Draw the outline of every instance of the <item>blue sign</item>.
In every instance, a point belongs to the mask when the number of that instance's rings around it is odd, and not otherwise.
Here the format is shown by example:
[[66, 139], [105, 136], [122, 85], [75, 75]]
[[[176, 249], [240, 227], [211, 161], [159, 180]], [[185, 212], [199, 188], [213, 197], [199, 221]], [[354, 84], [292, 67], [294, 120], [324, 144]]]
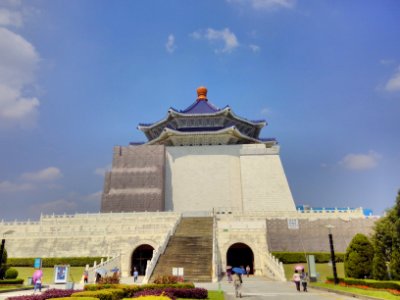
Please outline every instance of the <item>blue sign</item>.
[[38, 269], [42, 267], [42, 259], [40, 258], [35, 258], [34, 263], [34, 268], [37, 268]]

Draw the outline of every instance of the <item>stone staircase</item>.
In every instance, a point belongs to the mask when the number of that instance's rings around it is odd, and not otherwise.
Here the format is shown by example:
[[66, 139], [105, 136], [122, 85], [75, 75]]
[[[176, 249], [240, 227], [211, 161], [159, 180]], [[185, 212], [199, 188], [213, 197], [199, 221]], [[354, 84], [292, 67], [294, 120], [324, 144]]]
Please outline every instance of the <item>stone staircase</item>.
[[212, 254], [213, 232], [213, 218], [209, 217], [188, 217], [182, 219], [176, 230], [175, 234], [171, 238], [164, 253], [160, 257], [153, 273], [150, 279], [151, 283], [159, 275], [172, 275], [172, 268], [177, 267], [184, 268], [184, 277], [185, 281], [200, 282], [212, 282]]

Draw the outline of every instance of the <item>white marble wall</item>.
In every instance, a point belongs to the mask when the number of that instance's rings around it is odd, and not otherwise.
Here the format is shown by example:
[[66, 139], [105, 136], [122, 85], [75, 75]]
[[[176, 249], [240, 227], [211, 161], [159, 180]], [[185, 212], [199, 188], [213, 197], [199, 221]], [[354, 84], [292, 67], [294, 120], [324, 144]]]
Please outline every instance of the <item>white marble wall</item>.
[[247, 145], [233, 145], [184, 147], [166, 147], [166, 170], [165, 191], [166, 210], [183, 211], [201, 211], [224, 207], [240, 211], [295, 211], [295, 206], [279, 156], [279, 147], [266, 148], [263, 144], [251, 144]]

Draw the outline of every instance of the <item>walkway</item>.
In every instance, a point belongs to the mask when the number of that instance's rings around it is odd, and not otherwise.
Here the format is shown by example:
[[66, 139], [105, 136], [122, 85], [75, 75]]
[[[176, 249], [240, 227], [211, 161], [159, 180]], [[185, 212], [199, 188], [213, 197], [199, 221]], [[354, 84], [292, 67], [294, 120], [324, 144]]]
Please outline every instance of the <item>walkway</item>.
[[[243, 277], [242, 298], [246, 300], [276, 299], [277, 300], [293, 299], [310, 300], [346, 300], [355, 299], [352, 297], [347, 297], [333, 293], [310, 289], [309, 292], [297, 292], [293, 283], [289, 282], [279, 282], [269, 281], [262, 277]], [[204, 284], [200, 283], [195, 285], [198, 287], [203, 287], [209, 289], [216, 290], [220, 289], [224, 291], [227, 296], [225, 300], [231, 300], [236, 299], [233, 284], [230, 284], [225, 280], [218, 283], [206, 283]]]
[[[279, 282], [269, 281], [262, 277], [243, 277], [242, 298], [245, 300], [259, 300], [264, 299], [289, 300], [293, 299], [308, 300], [350, 300], [355, 298], [340, 295], [333, 293], [310, 289], [308, 293], [302, 292], [297, 292], [293, 283], [289, 282]], [[233, 284], [230, 284], [225, 280], [218, 283], [195, 283], [196, 287], [203, 287], [212, 290], [223, 290], [227, 296], [225, 300], [231, 300], [236, 299], [235, 297]], [[7, 297], [23, 295], [32, 295], [34, 290], [23, 291], [4, 293], [0, 293], [0, 300], [5, 300]], [[66, 285], [60, 284], [58, 285], [51, 285], [50, 288], [64, 289]], [[125, 283], [133, 284], [131, 278], [121, 280]], [[79, 289], [83, 286], [79, 284], [75, 284], [75, 289]]]

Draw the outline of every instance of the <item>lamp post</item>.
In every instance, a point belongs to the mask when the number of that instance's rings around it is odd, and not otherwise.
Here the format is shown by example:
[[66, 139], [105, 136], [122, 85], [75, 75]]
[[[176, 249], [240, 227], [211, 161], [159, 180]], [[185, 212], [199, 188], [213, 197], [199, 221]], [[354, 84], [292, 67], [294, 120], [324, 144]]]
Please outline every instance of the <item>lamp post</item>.
[[5, 247], [5, 236], [8, 234], [10, 234], [14, 232], [14, 230], [10, 230], [3, 232], [3, 237], [1, 242], [0, 251], [0, 271], [1, 269], [3, 258]]
[[335, 256], [333, 239], [332, 232], [332, 228], [334, 228], [334, 226], [332, 225], [328, 225], [325, 227], [327, 227], [329, 231], [329, 236], [328, 234], [329, 239], [330, 249], [333, 272], [334, 282], [335, 285], [339, 283], [336, 266]]

